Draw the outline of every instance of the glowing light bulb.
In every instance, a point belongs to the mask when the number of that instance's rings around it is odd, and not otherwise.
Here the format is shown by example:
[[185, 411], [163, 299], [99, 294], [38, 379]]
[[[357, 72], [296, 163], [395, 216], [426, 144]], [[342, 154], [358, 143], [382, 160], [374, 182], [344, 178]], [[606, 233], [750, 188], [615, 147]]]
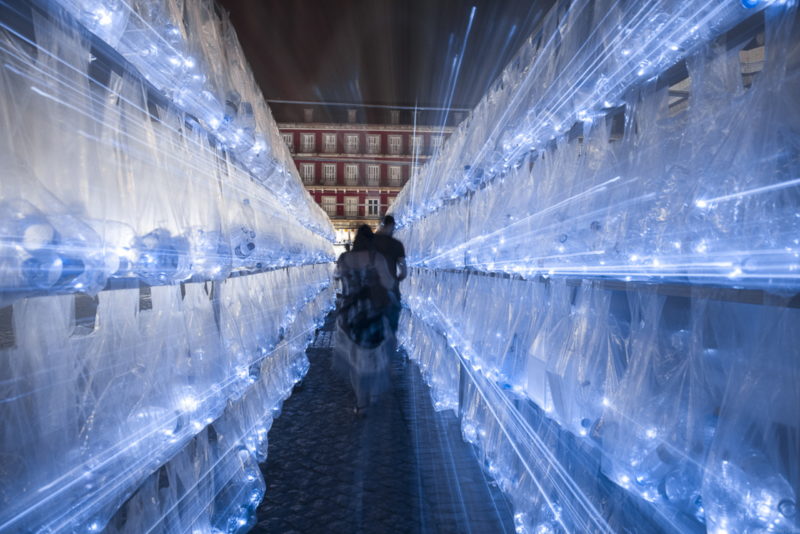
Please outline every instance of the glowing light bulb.
[[113, 17], [111, 11], [110, 11], [104, 7], [98, 7], [94, 12], [94, 17], [98, 24], [102, 26], [110, 26], [113, 21]]
[[186, 395], [180, 399], [178, 404], [179, 408], [183, 411], [195, 411], [199, 407], [200, 403], [194, 396], [190, 395]]

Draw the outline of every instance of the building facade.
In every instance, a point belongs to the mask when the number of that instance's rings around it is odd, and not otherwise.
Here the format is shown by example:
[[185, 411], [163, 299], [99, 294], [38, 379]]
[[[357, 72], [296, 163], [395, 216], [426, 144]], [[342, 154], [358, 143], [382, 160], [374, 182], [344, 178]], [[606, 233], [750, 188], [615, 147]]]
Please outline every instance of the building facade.
[[365, 222], [376, 228], [380, 219], [390, 209], [395, 198], [417, 167], [423, 165], [442, 146], [453, 127], [418, 126], [398, 124], [359, 124], [355, 122], [356, 114], [351, 112], [348, 116], [349, 123], [323, 123], [319, 122], [279, 123], [279, 130], [291, 153], [304, 184], [315, 200], [331, 218], [337, 231], [337, 242], [350, 242], [357, 227]]

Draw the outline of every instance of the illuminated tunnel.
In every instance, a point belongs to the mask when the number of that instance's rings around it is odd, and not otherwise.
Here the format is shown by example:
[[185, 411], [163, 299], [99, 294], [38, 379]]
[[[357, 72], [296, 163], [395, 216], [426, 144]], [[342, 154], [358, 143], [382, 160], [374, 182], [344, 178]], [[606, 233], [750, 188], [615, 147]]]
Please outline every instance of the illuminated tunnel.
[[[513, 529], [520, 533], [680, 532], [722, 534], [800, 533], [796, 504], [800, 483], [800, 33], [795, 0], [656, 0], [652, 1], [566, 0], [556, 3], [471, 112], [404, 187], [392, 209], [409, 261], [399, 333], [401, 348], [428, 384], [431, 407], [458, 421], [462, 438], [513, 508]], [[306, 349], [335, 306], [333, 225], [306, 191], [227, 18], [210, 0], [0, 0], [0, 455], [0, 533], [244, 533], [267, 487], [261, 473], [273, 420], [309, 367]]]

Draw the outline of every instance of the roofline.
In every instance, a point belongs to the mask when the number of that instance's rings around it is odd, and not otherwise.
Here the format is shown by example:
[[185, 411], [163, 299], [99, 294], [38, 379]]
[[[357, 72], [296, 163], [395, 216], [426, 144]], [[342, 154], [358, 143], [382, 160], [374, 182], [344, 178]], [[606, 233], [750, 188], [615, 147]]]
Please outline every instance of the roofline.
[[361, 103], [308, 101], [304, 101], [281, 99], [267, 99], [267, 104], [292, 105], [310, 107], [308, 106], [325, 108], [330, 107], [342, 107], [350, 109], [380, 109], [399, 110], [422, 111], [470, 112], [472, 108], [460, 107], [450, 107], [426, 105], [407, 105], [402, 104], [396, 105], [373, 103], [375, 104]]
[[370, 130], [385, 131], [395, 131], [405, 133], [415, 132], [428, 133], [437, 133], [448, 134], [453, 132], [456, 127], [447, 126], [407, 125], [364, 124], [338, 123], [294, 123], [277, 123], [278, 130], [290, 129], [295, 130], [351, 130], [366, 131]]

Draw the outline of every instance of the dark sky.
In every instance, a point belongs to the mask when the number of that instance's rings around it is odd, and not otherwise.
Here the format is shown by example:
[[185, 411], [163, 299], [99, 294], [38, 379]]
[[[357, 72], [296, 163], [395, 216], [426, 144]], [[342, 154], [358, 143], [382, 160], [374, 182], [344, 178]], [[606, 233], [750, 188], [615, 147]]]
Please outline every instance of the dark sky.
[[[452, 90], [451, 107], [473, 107], [534, 28], [553, 0], [312, 0], [219, 0], [228, 11], [257, 80], [268, 99], [301, 100], [371, 104], [443, 106]], [[453, 87], [455, 57], [461, 55], [473, 6], [475, 11], [457, 81]]]

